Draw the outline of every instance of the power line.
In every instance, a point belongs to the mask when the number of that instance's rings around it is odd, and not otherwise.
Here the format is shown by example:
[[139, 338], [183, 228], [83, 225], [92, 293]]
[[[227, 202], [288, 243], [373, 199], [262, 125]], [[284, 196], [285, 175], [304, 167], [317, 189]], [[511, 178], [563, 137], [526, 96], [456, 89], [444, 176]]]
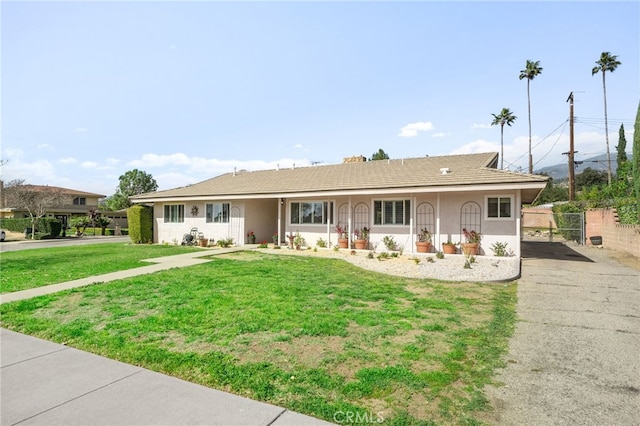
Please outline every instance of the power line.
[[[568, 122], [568, 118], [567, 120], [563, 121], [560, 125], [553, 130], [546, 136], [537, 143], [532, 147], [532, 150], [538, 146], [557, 131], [560, 127], [565, 126]], [[528, 151], [527, 151], [520, 156], [511, 163], [509, 164], [512, 164], [520, 160], [523, 156], [528, 155]]]
[[566, 126], [567, 123], [565, 122], [562, 130], [558, 136], [558, 137], [549, 150], [540, 158], [538, 160], [535, 164], [536, 165], [546, 157], [553, 149], [557, 144], [564, 133]]

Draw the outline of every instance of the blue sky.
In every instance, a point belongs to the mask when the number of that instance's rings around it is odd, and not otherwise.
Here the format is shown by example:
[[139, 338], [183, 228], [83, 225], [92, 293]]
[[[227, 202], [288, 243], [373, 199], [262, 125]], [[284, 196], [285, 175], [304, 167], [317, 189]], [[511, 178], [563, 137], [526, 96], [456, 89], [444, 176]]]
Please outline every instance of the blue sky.
[[629, 152], [640, 93], [640, 3], [634, 2], [90, 2], [1, 2], [1, 136], [2, 180], [25, 179], [28, 183], [60, 186], [113, 195], [123, 172], [136, 168], [152, 174], [162, 190], [185, 185], [238, 169], [254, 169], [338, 163], [351, 154], [370, 156], [381, 147], [393, 158], [500, 150], [500, 127], [491, 125], [492, 115], [507, 106], [518, 118], [512, 127], [505, 127], [505, 163], [512, 170], [527, 169], [528, 139], [526, 80], [518, 79], [527, 59], [538, 60], [544, 71], [531, 82], [533, 153], [535, 168], [565, 162], [569, 136], [567, 96], [574, 91], [576, 160], [605, 152], [602, 77], [590, 73], [603, 50], [618, 56], [622, 64], [614, 73], [607, 73], [607, 97], [611, 151], [614, 156], [620, 124], [624, 122]]

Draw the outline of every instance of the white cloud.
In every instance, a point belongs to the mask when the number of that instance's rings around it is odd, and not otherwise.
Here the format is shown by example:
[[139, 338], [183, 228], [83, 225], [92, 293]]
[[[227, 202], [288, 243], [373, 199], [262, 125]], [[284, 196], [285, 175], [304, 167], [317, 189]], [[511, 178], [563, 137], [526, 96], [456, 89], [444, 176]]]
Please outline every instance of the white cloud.
[[113, 166], [120, 163], [120, 160], [115, 158], [110, 157], [105, 160], [106, 162], [109, 166]]
[[405, 126], [401, 128], [400, 133], [397, 135], [400, 137], [416, 137], [419, 131], [426, 131], [433, 130], [433, 124], [430, 122], [416, 122], [414, 123], [410, 123]]
[[81, 128], [77, 128], [72, 131], [75, 133], [83, 133], [88, 131], [88, 129], [80, 127]]
[[177, 48], [178, 47], [174, 44], [172, 43], [168, 45], [168, 49], [171, 50], [176, 50]]
[[40, 149], [51, 149], [52, 147], [51, 145], [44, 143], [45, 144], [41, 144], [37, 145], [37, 148]]
[[438, 138], [448, 136], [451, 134], [449, 133], [440, 132], [432, 135], [433, 138]]
[[294, 148], [298, 149], [302, 149], [303, 147], [303, 145], [301, 144], [298, 144], [294, 145]]
[[77, 160], [75, 158], [71, 157], [67, 157], [59, 160], [60, 163], [65, 164], [72, 164], [77, 163]]
[[480, 153], [489, 152], [500, 152], [500, 145], [493, 142], [488, 141], [480, 139], [463, 145], [449, 153], [453, 155], [464, 154]]
[[[221, 160], [213, 158], [191, 157], [183, 153], [176, 153], [168, 155], [144, 154], [141, 159], [132, 161], [126, 164], [126, 167], [137, 168], [151, 174], [158, 183], [160, 189], [168, 189], [193, 183], [212, 178], [225, 173], [244, 170], [251, 171], [293, 167], [294, 163], [298, 167], [310, 166], [311, 162], [306, 159], [291, 159], [287, 158], [268, 162], [260, 160]], [[153, 170], [159, 170], [163, 174], [156, 176]], [[160, 175], [168, 177], [161, 184]]]
[[98, 163], [91, 161], [85, 161], [80, 164], [81, 167], [87, 169], [93, 169], [98, 167]]
[[472, 127], [472, 129], [487, 129], [493, 127], [489, 124], [473, 124]]

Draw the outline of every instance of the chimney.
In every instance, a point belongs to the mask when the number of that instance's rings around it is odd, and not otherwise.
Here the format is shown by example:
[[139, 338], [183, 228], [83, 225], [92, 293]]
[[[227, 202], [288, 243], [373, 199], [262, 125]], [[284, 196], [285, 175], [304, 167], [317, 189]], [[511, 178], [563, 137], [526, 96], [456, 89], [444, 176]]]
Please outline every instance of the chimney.
[[366, 162], [366, 157], [359, 155], [360, 156], [355, 156], [347, 157], [343, 158], [343, 164], [350, 163], [357, 163]]

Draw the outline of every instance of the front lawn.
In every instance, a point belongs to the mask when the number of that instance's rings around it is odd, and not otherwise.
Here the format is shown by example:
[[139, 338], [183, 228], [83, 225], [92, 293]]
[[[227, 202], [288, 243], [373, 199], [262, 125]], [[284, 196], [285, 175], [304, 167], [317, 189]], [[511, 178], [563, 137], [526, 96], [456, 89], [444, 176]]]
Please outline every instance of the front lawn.
[[385, 424], [475, 424], [477, 411], [488, 408], [482, 390], [501, 360], [514, 325], [515, 285], [436, 282], [388, 276], [363, 270], [338, 259], [272, 255], [254, 252], [239, 252], [216, 256], [210, 263], [105, 283], [0, 306], [1, 326], [26, 333], [233, 393], [260, 400], [337, 423], [358, 419], [385, 420]]
[[122, 243], [104, 243], [84, 246], [71, 246], [2, 252], [0, 256], [0, 293], [6, 293], [79, 279], [91, 276], [148, 265], [140, 260], [185, 253], [199, 249], [192, 247], [188, 247], [169, 245], [138, 245]]

